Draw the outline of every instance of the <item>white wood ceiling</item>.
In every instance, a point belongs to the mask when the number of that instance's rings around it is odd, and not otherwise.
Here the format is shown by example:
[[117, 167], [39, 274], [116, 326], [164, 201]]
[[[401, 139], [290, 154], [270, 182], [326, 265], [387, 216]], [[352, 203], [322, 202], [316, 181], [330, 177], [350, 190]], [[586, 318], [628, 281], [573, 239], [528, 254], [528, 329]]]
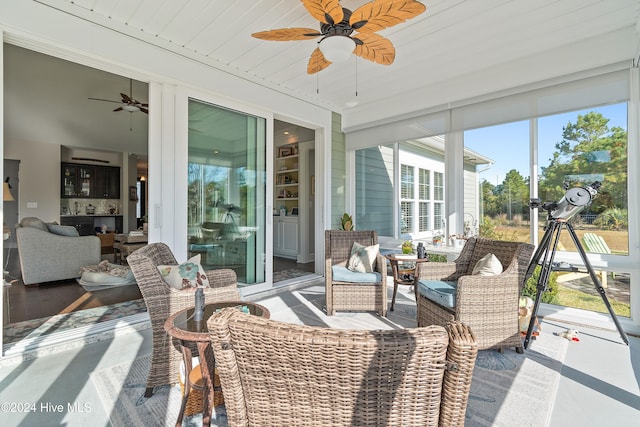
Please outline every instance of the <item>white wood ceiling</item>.
[[[264, 41], [250, 37], [253, 32], [285, 27], [301, 27], [318, 28], [318, 22], [312, 18], [299, 0], [41, 0], [39, 2], [208, 64], [280, 91], [300, 97], [342, 113], [344, 117], [363, 115], [397, 115], [459, 100], [463, 95], [476, 96], [499, 88], [496, 79], [505, 87], [530, 83], [565, 73], [632, 59], [638, 55], [638, 19], [640, 0], [422, 0], [428, 10], [417, 18], [379, 32], [392, 41], [397, 50], [395, 62], [387, 67], [354, 57], [345, 63], [332, 65], [317, 75], [306, 75], [307, 61], [318, 40], [283, 42]], [[457, 81], [475, 80], [471, 90], [465, 88], [464, 95], [456, 93]], [[354, 11], [366, 0], [343, 0], [342, 5]], [[524, 61], [534, 65], [527, 74], [512, 65]], [[593, 45], [593, 54], [586, 55], [575, 47]], [[547, 52], [560, 52], [550, 63]]]

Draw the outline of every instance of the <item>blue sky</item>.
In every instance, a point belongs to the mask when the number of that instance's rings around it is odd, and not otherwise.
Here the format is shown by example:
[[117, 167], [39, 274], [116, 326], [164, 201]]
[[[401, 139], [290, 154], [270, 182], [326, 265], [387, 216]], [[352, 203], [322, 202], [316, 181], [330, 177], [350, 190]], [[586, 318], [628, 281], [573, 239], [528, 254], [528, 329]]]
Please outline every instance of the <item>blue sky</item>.
[[[481, 174], [481, 179], [485, 179], [495, 185], [502, 183], [506, 173], [512, 169], [516, 169], [525, 177], [529, 176], [529, 121], [522, 121], [513, 123], [478, 129], [465, 132], [465, 147], [496, 161], [489, 169]], [[540, 167], [547, 166], [555, 149], [555, 144], [561, 140], [563, 127], [569, 122], [575, 123], [578, 115], [583, 115], [591, 111], [596, 111], [602, 113], [604, 117], [609, 119], [608, 128], [616, 126], [627, 130], [627, 103], [613, 105], [587, 109], [579, 111], [540, 118], [538, 122], [539, 144], [539, 154], [538, 163]]]

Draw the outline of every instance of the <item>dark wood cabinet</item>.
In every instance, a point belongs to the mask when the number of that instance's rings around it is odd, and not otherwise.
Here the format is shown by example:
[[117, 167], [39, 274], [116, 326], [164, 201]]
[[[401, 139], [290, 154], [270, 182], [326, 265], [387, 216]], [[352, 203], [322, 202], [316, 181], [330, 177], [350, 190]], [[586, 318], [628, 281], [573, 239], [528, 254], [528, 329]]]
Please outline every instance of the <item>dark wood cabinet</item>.
[[80, 236], [84, 236], [91, 235], [95, 234], [94, 225], [94, 217], [78, 216], [71, 217], [61, 217], [61, 225], [73, 226], [77, 229]]
[[100, 167], [102, 166], [96, 168], [96, 175], [94, 191], [95, 198], [120, 199], [120, 167]]
[[95, 198], [116, 199], [120, 198], [120, 167], [87, 165], [68, 163], [61, 163], [61, 198]]
[[62, 225], [74, 226], [78, 231], [81, 236], [94, 235], [96, 234], [96, 227], [98, 227], [110, 218], [113, 218], [113, 225], [115, 225], [114, 232], [117, 233], [121, 233], [123, 229], [123, 217], [120, 215], [109, 216], [95, 215], [75, 215], [73, 216], [63, 216], [59, 219]]
[[92, 197], [93, 189], [93, 185], [95, 177], [95, 170], [94, 166], [63, 163], [61, 169], [61, 197], [72, 198], [87, 198]]

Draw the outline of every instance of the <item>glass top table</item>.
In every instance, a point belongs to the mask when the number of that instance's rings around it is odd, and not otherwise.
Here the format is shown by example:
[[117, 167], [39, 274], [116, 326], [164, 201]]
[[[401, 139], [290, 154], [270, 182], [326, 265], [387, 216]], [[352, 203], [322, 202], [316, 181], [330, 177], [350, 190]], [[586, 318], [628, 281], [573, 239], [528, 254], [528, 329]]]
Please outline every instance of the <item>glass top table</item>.
[[[269, 318], [270, 314], [269, 310], [260, 304], [244, 301], [220, 301], [222, 302], [209, 303], [205, 305], [203, 320], [197, 321], [193, 319], [194, 307], [183, 309], [171, 315], [164, 324], [165, 331], [172, 337], [179, 340], [186, 370], [183, 400], [177, 421], [175, 426], [181, 426], [188, 397], [191, 389], [201, 389], [203, 393], [203, 412], [202, 425], [206, 427], [210, 425], [211, 417], [211, 412], [213, 408], [214, 386], [215, 359], [207, 326], [207, 321], [213, 314], [227, 307], [236, 307], [247, 314]], [[200, 358], [199, 373], [202, 379], [201, 385], [191, 383], [192, 361], [193, 357], [192, 349], [194, 343], [197, 348], [197, 352]]]

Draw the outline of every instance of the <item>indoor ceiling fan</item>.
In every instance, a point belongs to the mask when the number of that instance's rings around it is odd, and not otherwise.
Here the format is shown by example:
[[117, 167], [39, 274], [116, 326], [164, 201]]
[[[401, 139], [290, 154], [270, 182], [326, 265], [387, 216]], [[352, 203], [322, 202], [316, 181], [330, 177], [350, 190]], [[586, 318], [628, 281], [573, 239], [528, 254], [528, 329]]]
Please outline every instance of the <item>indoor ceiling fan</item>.
[[349, 58], [351, 53], [376, 63], [387, 65], [393, 63], [395, 56], [395, 49], [391, 41], [375, 32], [411, 19], [425, 11], [426, 7], [417, 0], [374, 0], [352, 11], [341, 6], [339, 0], [301, 0], [308, 12], [316, 19], [320, 21], [320, 31], [309, 28], [284, 28], [254, 33], [253, 37], [265, 40], [280, 41], [306, 40], [317, 37], [322, 37], [308, 62], [307, 73], [314, 74], [328, 67], [331, 63], [343, 61]]
[[132, 91], [132, 79], [130, 79], [130, 94], [128, 95], [120, 93], [121, 97], [121, 101], [117, 101], [105, 99], [93, 98], [87, 98], [93, 100], [109, 102], [120, 104], [120, 106], [113, 110], [114, 112], [123, 111], [127, 111], [132, 113], [140, 111], [148, 115], [148, 104], [141, 102], [133, 98]]

